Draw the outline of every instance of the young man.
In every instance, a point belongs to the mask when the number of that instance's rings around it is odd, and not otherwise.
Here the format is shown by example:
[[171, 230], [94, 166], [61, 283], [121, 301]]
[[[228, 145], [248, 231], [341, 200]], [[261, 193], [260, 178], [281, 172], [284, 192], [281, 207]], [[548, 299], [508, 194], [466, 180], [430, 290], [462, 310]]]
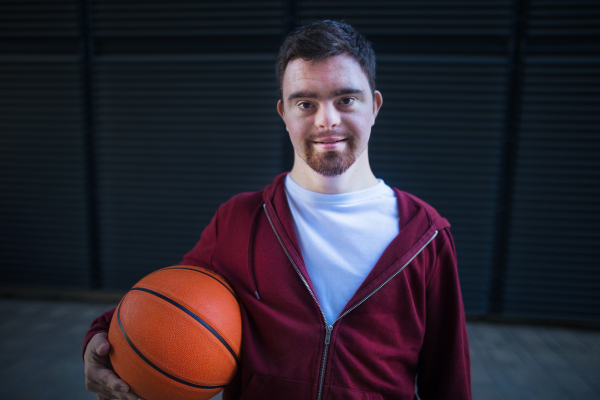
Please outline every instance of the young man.
[[[369, 166], [368, 145], [371, 129], [382, 103], [382, 94], [375, 89], [375, 56], [369, 43], [349, 25], [325, 20], [301, 29], [287, 37], [276, 60], [280, 97], [277, 107], [296, 150], [292, 172], [280, 175], [263, 191], [239, 194], [221, 206], [195, 247], [180, 264], [203, 266], [223, 275], [237, 292], [242, 310], [243, 340], [240, 371], [224, 392], [223, 399], [414, 399], [417, 385], [420, 399], [470, 399], [470, 369], [468, 343], [453, 242], [447, 221], [427, 204], [376, 179]], [[85, 362], [87, 387], [103, 398], [135, 399], [134, 393], [106, 367], [109, 345], [106, 336], [113, 310], [96, 319], [86, 337]]]

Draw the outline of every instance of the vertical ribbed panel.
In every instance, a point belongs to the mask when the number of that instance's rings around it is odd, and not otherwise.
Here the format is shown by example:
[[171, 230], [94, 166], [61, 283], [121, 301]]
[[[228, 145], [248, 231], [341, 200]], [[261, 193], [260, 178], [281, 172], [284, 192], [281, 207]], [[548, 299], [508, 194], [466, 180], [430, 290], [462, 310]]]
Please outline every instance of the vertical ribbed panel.
[[284, 21], [284, 2], [280, 0], [248, 1], [240, 1], [222, 0], [217, 2], [205, 1], [180, 1], [152, 0], [148, 1], [94, 1], [94, 27], [98, 37], [115, 36], [125, 37], [132, 36], [141, 37], [145, 36], [218, 35], [245, 35], [249, 34], [258, 35], [281, 35]]
[[507, 0], [485, 1], [434, 1], [430, 0], [412, 1], [407, 0], [387, 1], [346, 1], [342, 3], [335, 1], [311, 1], [299, 0], [299, 11], [301, 26], [322, 19], [343, 20], [358, 29], [362, 34], [391, 35], [471, 35], [475, 34], [484, 35], [507, 35], [510, 29], [511, 1]]
[[421, 197], [432, 205], [453, 224], [452, 230], [456, 243], [462, 289], [466, 311], [471, 314], [487, 314], [491, 270], [500, 167], [503, 123], [506, 98], [506, 59], [501, 57], [451, 56], [384, 56], [378, 58], [378, 86], [383, 96], [384, 102], [371, 136], [370, 149], [371, 164], [376, 175], [392, 185]]
[[508, 315], [553, 318], [596, 320], [600, 319], [600, 208], [600, 56], [579, 57], [558, 55], [554, 56], [529, 56], [526, 60], [523, 106], [520, 127], [515, 190], [509, 242], [509, 254], [506, 279], [504, 313]]
[[[378, 177], [433, 204], [453, 225], [466, 310], [469, 314], [487, 314], [499, 211], [510, 210], [506, 274], [499, 265], [498, 283], [504, 285], [502, 313], [511, 316], [596, 320], [600, 319], [600, 236], [598, 232], [600, 179], [600, 58], [596, 53], [600, 31], [600, 4], [597, 0], [387, 1], [289, 1], [285, 0], [200, 2], [155, 0], [89, 2], [92, 13], [92, 109], [83, 106], [81, 51], [81, 1], [0, 1], [0, 283], [81, 287], [90, 287], [89, 238], [93, 238], [88, 219], [86, 184], [97, 187], [100, 239], [101, 280], [104, 289], [126, 289], [147, 272], [175, 263], [192, 247], [219, 205], [240, 191], [260, 189], [270, 182], [284, 161], [284, 128], [275, 110], [277, 91], [273, 69], [277, 43], [287, 27], [322, 19], [344, 19], [373, 41], [378, 52], [378, 84], [385, 101], [373, 131], [370, 147], [372, 167]], [[515, 204], [503, 204], [500, 181], [513, 163], [502, 154], [503, 141], [514, 122], [506, 107], [515, 104], [518, 117], [516, 175], [508, 177], [508, 193]], [[95, 133], [97, 181], [88, 182], [84, 134]], [[514, 97], [507, 98], [511, 92], [510, 68], [517, 68]], [[526, 66], [523, 91], [520, 72], [521, 55]], [[514, 38], [523, 52], [512, 58]], [[524, 30], [513, 29], [518, 12]], [[93, 120], [93, 131], [85, 133], [88, 116]]]
[[534, 36], [566, 37], [588, 35], [600, 35], [600, 2], [597, 0], [530, 0], [529, 35]]
[[87, 287], [89, 270], [87, 247], [87, 228], [80, 78], [78, 56], [0, 56], [0, 279], [3, 284], [39, 284], [57, 286]]
[[96, 67], [95, 97], [100, 199], [102, 268], [104, 287], [112, 289], [125, 289], [144, 275], [156, 269], [177, 263], [193, 246], [221, 203], [237, 193], [261, 189], [280, 171], [282, 146], [281, 136], [285, 131], [276, 110], [277, 93], [273, 66], [275, 57], [260, 55], [246, 56], [236, 55], [208, 56], [147, 56], [99, 57]]
[[65, 37], [77, 37], [79, 33], [79, 0], [61, 1], [17, 0], [19, 1], [4, 1], [0, 2], [0, 37], [6, 37], [10, 38], [21, 37], [42, 37], [46, 38]]

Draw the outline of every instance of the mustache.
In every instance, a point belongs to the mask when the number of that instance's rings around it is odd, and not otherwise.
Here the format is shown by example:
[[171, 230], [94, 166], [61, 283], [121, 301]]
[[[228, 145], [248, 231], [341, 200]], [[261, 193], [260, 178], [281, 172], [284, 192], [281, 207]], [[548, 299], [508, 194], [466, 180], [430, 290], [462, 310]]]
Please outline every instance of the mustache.
[[328, 130], [330, 131], [320, 132], [317, 134], [312, 134], [306, 137], [306, 141], [319, 141], [325, 138], [333, 136], [340, 137], [345, 139], [347, 138], [351, 138], [354, 136], [351, 132], [347, 131], [338, 131]]

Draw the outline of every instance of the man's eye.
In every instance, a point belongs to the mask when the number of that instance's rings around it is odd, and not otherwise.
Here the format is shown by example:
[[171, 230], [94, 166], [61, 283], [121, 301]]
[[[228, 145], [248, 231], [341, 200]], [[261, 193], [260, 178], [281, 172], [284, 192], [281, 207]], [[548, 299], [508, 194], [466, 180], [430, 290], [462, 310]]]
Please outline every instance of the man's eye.
[[349, 105], [353, 103], [355, 99], [353, 98], [343, 98], [341, 101], [341, 103], [345, 105]]
[[297, 105], [302, 109], [307, 109], [311, 107], [311, 103], [306, 102], [302, 102]]

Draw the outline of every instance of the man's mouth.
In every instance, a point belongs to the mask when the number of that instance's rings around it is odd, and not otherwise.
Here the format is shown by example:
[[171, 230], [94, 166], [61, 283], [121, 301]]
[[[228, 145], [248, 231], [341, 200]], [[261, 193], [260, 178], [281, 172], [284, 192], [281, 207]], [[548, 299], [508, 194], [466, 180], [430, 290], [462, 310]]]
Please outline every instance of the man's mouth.
[[314, 143], [325, 144], [330, 144], [342, 142], [347, 140], [346, 138], [336, 139], [332, 139], [326, 138], [328, 139], [315, 140]]

